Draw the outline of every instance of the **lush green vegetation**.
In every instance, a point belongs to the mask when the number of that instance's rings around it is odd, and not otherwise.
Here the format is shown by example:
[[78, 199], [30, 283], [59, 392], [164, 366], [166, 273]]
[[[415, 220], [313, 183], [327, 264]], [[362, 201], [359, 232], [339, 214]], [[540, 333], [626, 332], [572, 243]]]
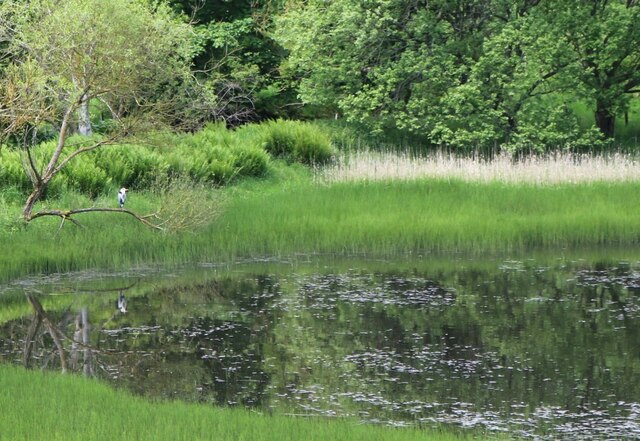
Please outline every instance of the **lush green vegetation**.
[[110, 440], [116, 439], [137, 440], [238, 440], [273, 441], [305, 439], [323, 441], [346, 440], [413, 440], [417, 438], [437, 441], [472, 439], [472, 436], [452, 433], [423, 432], [412, 429], [396, 429], [361, 425], [345, 420], [330, 421], [319, 419], [304, 420], [299, 418], [266, 416], [242, 409], [227, 409], [177, 403], [151, 403], [123, 392], [113, 390], [98, 382], [77, 377], [26, 371], [8, 366], [0, 366], [0, 403], [12, 403], [3, 407], [3, 415], [0, 421], [0, 438], [14, 441], [45, 438], [49, 440]]
[[304, 252], [316, 253], [377, 254], [448, 252], [483, 252], [524, 250], [539, 247], [567, 247], [597, 245], [636, 244], [640, 238], [639, 184], [635, 183], [620, 184], [560, 185], [552, 187], [539, 187], [531, 185], [507, 185], [500, 183], [477, 184], [454, 181], [423, 180], [411, 182], [380, 182], [337, 184], [326, 187], [304, 185], [283, 191], [243, 199], [230, 206], [213, 231], [215, 244], [229, 243], [229, 255], [265, 255]]
[[[70, 225], [58, 230], [59, 219], [40, 219], [26, 226], [18, 222], [21, 199], [17, 193], [5, 192], [1, 202], [4, 210], [0, 240], [10, 252], [0, 255], [0, 272], [4, 278], [35, 272], [52, 272], [95, 267], [113, 268], [157, 262], [176, 264], [197, 261], [227, 261], [241, 258], [320, 253], [349, 255], [363, 253], [372, 255], [419, 254], [438, 252], [464, 252], [473, 253], [525, 251], [538, 248], [559, 248], [604, 245], [635, 245], [640, 239], [640, 183], [634, 182], [545, 185], [466, 182], [455, 180], [424, 179], [402, 182], [392, 181], [322, 184], [314, 183], [309, 169], [277, 162], [271, 166], [269, 178], [262, 181], [247, 181], [220, 191], [194, 186], [185, 197], [202, 206], [208, 198], [219, 211], [209, 213], [210, 219], [192, 230], [164, 233], [151, 230], [131, 218], [115, 214], [91, 213], [79, 219], [85, 229]], [[152, 191], [132, 192], [128, 204], [137, 211], [148, 212], [161, 202], [162, 196]], [[114, 195], [103, 195], [92, 201], [75, 193], [69, 193], [49, 203], [74, 206], [84, 204], [113, 205]]]
[[[272, 36], [289, 51], [283, 65], [284, 70], [299, 80], [298, 89], [303, 100], [342, 115], [378, 131], [393, 129], [421, 135], [431, 144], [464, 150], [500, 148], [518, 151], [561, 149], [584, 150], [598, 145], [610, 147], [605, 141], [614, 137], [617, 119], [628, 112], [639, 86], [637, 47], [640, 37], [638, 23], [640, 4], [635, 1], [594, 1], [562, 0], [551, 2], [509, 1], [467, 1], [463, 5], [448, 1], [413, 2], [404, 0], [378, 1], [364, 5], [354, 0], [339, 0], [328, 3], [321, 1], [295, 2], [276, 16]], [[585, 104], [590, 115], [590, 125], [581, 127], [572, 106], [579, 101]]]
[[[527, 183], [471, 182], [448, 178], [346, 183], [319, 180], [307, 166], [324, 166], [336, 158], [333, 145], [357, 151], [360, 144], [408, 142], [412, 150], [437, 146], [464, 152], [596, 151], [637, 148], [640, 71], [640, 3], [636, 1], [468, 1], [462, 7], [449, 1], [375, 1], [365, 6], [352, 0], [290, 2], [231, 0], [221, 7], [177, 0], [153, 4], [136, 0], [45, 0], [37, 2], [4, 1], [0, 7], [0, 34], [3, 38], [0, 128], [6, 142], [0, 149], [0, 246], [0, 279], [85, 268], [111, 268], [158, 263], [168, 264], [301, 254], [419, 255], [440, 252], [495, 253], [605, 245], [637, 245], [640, 239], [639, 182], [631, 181], [543, 185]], [[26, 224], [48, 210], [115, 207], [115, 193], [122, 185], [131, 189], [127, 210], [158, 215], [164, 232], [150, 230], [131, 217], [98, 212], [57, 214]], [[378, 437], [312, 421], [313, 429], [282, 422], [287, 433], [345, 431], [350, 439]], [[147, 404], [137, 403], [145, 408], [128, 410], [133, 420], [121, 420], [122, 429], [157, 427]], [[254, 439], [265, 419], [239, 412], [224, 416], [252, 429], [239, 436]], [[364, 136], [339, 122], [317, 124], [278, 120], [289, 115], [299, 118], [337, 117], [365, 128]], [[210, 436], [202, 422], [176, 426], [174, 439]], [[98, 432], [108, 420], [92, 411], [85, 417]], [[26, 420], [32, 426], [62, 438], [65, 432]], [[119, 396], [104, 399], [107, 410], [117, 412]], [[43, 408], [77, 408], [69, 399]], [[24, 435], [0, 430], [0, 436]], [[71, 218], [83, 227], [63, 223]], [[385, 437], [402, 432], [382, 431]], [[199, 24], [185, 18], [192, 14]]]
[[[267, 173], [271, 156], [309, 165], [328, 163], [335, 153], [327, 130], [309, 123], [292, 121], [268, 121], [263, 123], [245, 126], [235, 131], [231, 131], [221, 124], [212, 124], [193, 134], [159, 133], [137, 142], [112, 145], [79, 155], [52, 181], [47, 190], [47, 196], [60, 196], [63, 192], [74, 191], [94, 197], [121, 186], [136, 190], [151, 189], [175, 180], [217, 186], [228, 184], [245, 177], [263, 178]], [[0, 150], [0, 187], [14, 188], [20, 191], [28, 191], [31, 187], [31, 181], [23, 166], [27, 159], [25, 152], [15, 148], [5, 147]], [[30, 151], [36, 163], [42, 163], [54, 153], [56, 140], [41, 143]], [[76, 136], [68, 140], [69, 146], [84, 146], [100, 141], [102, 137], [87, 138]]]

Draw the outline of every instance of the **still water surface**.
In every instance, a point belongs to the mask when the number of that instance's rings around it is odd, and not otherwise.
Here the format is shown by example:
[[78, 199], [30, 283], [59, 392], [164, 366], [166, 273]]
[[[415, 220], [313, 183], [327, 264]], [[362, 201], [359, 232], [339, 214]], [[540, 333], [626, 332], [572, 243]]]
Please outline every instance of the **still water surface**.
[[[33, 293], [62, 334], [87, 344], [79, 345], [63, 339], [69, 369], [91, 374], [139, 394], [231, 406], [247, 406], [267, 412], [298, 415], [349, 416], [363, 421], [402, 426], [449, 424], [498, 433], [504, 431], [531, 439], [640, 439], [640, 266], [633, 262], [600, 262], [560, 259], [544, 264], [534, 260], [503, 260], [480, 262], [455, 259], [446, 261], [390, 262], [314, 262], [307, 264], [246, 264], [230, 268], [212, 267], [177, 271], [142, 269], [122, 274], [84, 273], [25, 279], [0, 287], [0, 361], [60, 370], [59, 355], [44, 325], [34, 333], [33, 311], [23, 294]], [[126, 297], [126, 313], [115, 308], [120, 293]]]

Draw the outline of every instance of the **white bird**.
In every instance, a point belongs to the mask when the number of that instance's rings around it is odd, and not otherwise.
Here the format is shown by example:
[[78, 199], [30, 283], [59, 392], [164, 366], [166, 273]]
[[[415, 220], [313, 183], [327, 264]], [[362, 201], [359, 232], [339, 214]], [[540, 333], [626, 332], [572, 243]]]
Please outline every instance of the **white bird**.
[[122, 313], [126, 313], [127, 312], [126, 310], [127, 302], [123, 292], [120, 292], [118, 299], [116, 303], [116, 308], [122, 312]]
[[127, 194], [125, 193], [129, 190], [128, 189], [123, 187], [123, 188], [120, 189], [118, 193], [118, 200], [120, 208], [124, 208], [124, 205], [126, 200]]

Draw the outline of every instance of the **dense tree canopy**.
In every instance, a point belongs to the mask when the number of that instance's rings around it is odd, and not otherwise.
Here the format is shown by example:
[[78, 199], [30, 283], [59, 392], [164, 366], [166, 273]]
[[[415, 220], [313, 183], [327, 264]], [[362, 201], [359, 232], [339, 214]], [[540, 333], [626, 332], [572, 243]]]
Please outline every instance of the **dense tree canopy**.
[[[128, 115], [163, 96], [181, 108], [171, 122], [176, 127], [196, 131], [210, 120], [223, 120], [230, 126], [269, 118], [342, 116], [379, 133], [391, 129], [419, 135], [433, 145], [464, 149], [501, 147], [512, 150], [580, 149], [593, 147], [614, 136], [616, 117], [627, 113], [640, 88], [640, 1], [628, 0], [224, 0], [110, 1], [106, 2], [34, 0], [27, 2], [7, 0], [2, 5], [6, 44], [3, 95], [8, 104], [2, 108], [3, 124], [10, 127], [41, 127], [66, 108], [50, 95], [81, 103], [71, 116], [80, 133], [90, 133], [89, 102], [94, 120], [100, 102], [102, 114]], [[192, 22], [161, 28], [140, 38], [141, 12], [121, 13], [134, 6], [168, 14], [171, 9]], [[161, 62], [135, 66], [131, 61], [142, 53]], [[29, 121], [17, 109], [35, 110], [39, 102], [39, 119]], [[81, 40], [73, 56], [63, 55], [73, 40]], [[576, 107], [592, 112], [590, 120], [578, 118]], [[107, 83], [116, 78], [120, 81], [117, 94]], [[187, 64], [195, 81], [184, 81]], [[91, 83], [83, 99], [76, 94]], [[41, 62], [65, 56], [64, 62]], [[176, 77], [177, 62], [183, 72]], [[98, 58], [109, 60], [91, 65]], [[54, 13], [43, 13], [48, 6]]]
[[[290, 52], [283, 67], [300, 81], [300, 95], [305, 102], [322, 105], [341, 113], [350, 120], [362, 122], [378, 130], [392, 127], [421, 134], [435, 144], [457, 147], [472, 148], [499, 144], [513, 149], [558, 147], [577, 148], [595, 143], [601, 136], [612, 137], [615, 113], [627, 108], [630, 93], [637, 92], [640, 69], [639, 5], [636, 1], [606, 0], [471, 0], [376, 0], [365, 2], [357, 0], [311, 0], [290, 5], [277, 21], [273, 36]], [[579, 99], [593, 106], [598, 131], [581, 129], [571, 106]]]
[[595, 116], [597, 125], [606, 136], [613, 136], [615, 115], [628, 109], [630, 94], [640, 92], [640, 2], [633, 0], [618, 1], [612, 0], [593, 0], [589, 1], [565, 0], [556, 3], [545, 12], [554, 18], [559, 37], [566, 44], [567, 50], [580, 66], [577, 78], [581, 86], [581, 92], [595, 103]]
[[218, 0], [208, 1], [186, 0], [170, 0], [172, 6], [192, 19], [197, 36], [198, 50], [193, 60], [195, 72], [203, 88], [211, 97], [211, 105], [206, 110], [201, 108], [188, 117], [191, 128], [198, 128], [204, 121], [213, 119], [224, 120], [230, 127], [251, 121], [288, 116], [294, 107], [287, 105], [296, 98], [290, 85], [281, 79], [278, 70], [279, 64], [285, 55], [284, 51], [266, 32], [278, 7], [278, 0]]

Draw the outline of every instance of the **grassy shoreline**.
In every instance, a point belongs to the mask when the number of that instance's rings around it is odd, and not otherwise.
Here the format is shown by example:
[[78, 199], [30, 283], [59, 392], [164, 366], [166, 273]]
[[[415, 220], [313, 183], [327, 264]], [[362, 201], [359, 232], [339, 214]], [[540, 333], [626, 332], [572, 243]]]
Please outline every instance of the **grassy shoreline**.
[[[579, 183], [562, 181], [541, 185], [536, 180], [464, 179], [454, 174], [444, 177], [430, 174], [401, 179], [391, 176], [381, 179], [314, 176], [306, 169], [282, 166], [269, 180], [244, 182], [224, 190], [222, 213], [192, 232], [161, 233], [148, 229], [127, 216], [91, 214], [82, 218], [83, 228], [68, 225], [60, 229], [58, 219], [40, 219], [27, 226], [14, 222], [20, 211], [20, 198], [9, 190], [0, 192], [0, 249], [0, 282], [31, 274], [64, 272], [94, 268], [117, 269], [142, 265], [179, 265], [200, 262], [231, 262], [244, 259], [318, 254], [346, 256], [416, 256], [469, 254], [479, 256], [552, 250], [636, 246], [640, 241], [640, 181], [632, 178], [635, 165], [630, 166], [624, 179], [585, 179]], [[14, 367], [0, 365], [0, 405], [11, 409], [0, 420], [0, 440], [38, 439], [47, 432], [47, 439], [114, 439], [152, 439], [281, 440], [307, 438], [318, 440], [400, 440], [420, 438], [438, 440], [470, 439], [479, 433], [437, 432], [362, 426], [347, 420], [312, 420], [264, 416], [247, 410], [214, 408], [180, 403], [150, 403], [94, 381], [74, 377], [23, 371]], [[108, 206], [114, 202], [106, 195], [90, 201], [78, 194], [68, 194], [50, 204]], [[142, 212], [151, 210], [159, 201], [155, 193], [132, 193], [129, 208]], [[210, 198], [218, 190], [199, 188], [193, 190], [196, 197]]]
[[[133, 265], [156, 264], [181, 264], [197, 262], [231, 262], [239, 259], [289, 256], [299, 254], [359, 255], [381, 256], [462, 253], [472, 254], [528, 252], [536, 250], [607, 246], [634, 246], [640, 242], [640, 182], [597, 182], [540, 186], [526, 183], [468, 182], [457, 180], [420, 179], [409, 181], [379, 181], [345, 182], [321, 185], [305, 180], [293, 183], [257, 184], [250, 188], [228, 190], [222, 214], [196, 231], [177, 233], [159, 233], [144, 227], [128, 216], [88, 215], [82, 218], [85, 229], [69, 225], [58, 231], [59, 220], [43, 219], [26, 226], [0, 232], [0, 243], [7, 252], [0, 254], [0, 278], [5, 280], [33, 273], [63, 272], [91, 268], [117, 269]], [[153, 196], [136, 195], [132, 208], [152, 206]]]
[[351, 420], [304, 419], [281, 416], [269, 416], [239, 408], [223, 408], [177, 402], [151, 402], [119, 390], [114, 390], [97, 381], [75, 376], [29, 371], [12, 366], [0, 365], [0, 403], [4, 404], [0, 425], [0, 440], [14, 441], [35, 439], [96, 441], [103, 440], [172, 440], [207, 440], [296, 441], [302, 439], [321, 441], [365, 441], [378, 440], [399, 441], [421, 439], [436, 441], [445, 441], [473, 439], [478, 433], [445, 432], [404, 428], [400, 429], [378, 426], [361, 425]]

